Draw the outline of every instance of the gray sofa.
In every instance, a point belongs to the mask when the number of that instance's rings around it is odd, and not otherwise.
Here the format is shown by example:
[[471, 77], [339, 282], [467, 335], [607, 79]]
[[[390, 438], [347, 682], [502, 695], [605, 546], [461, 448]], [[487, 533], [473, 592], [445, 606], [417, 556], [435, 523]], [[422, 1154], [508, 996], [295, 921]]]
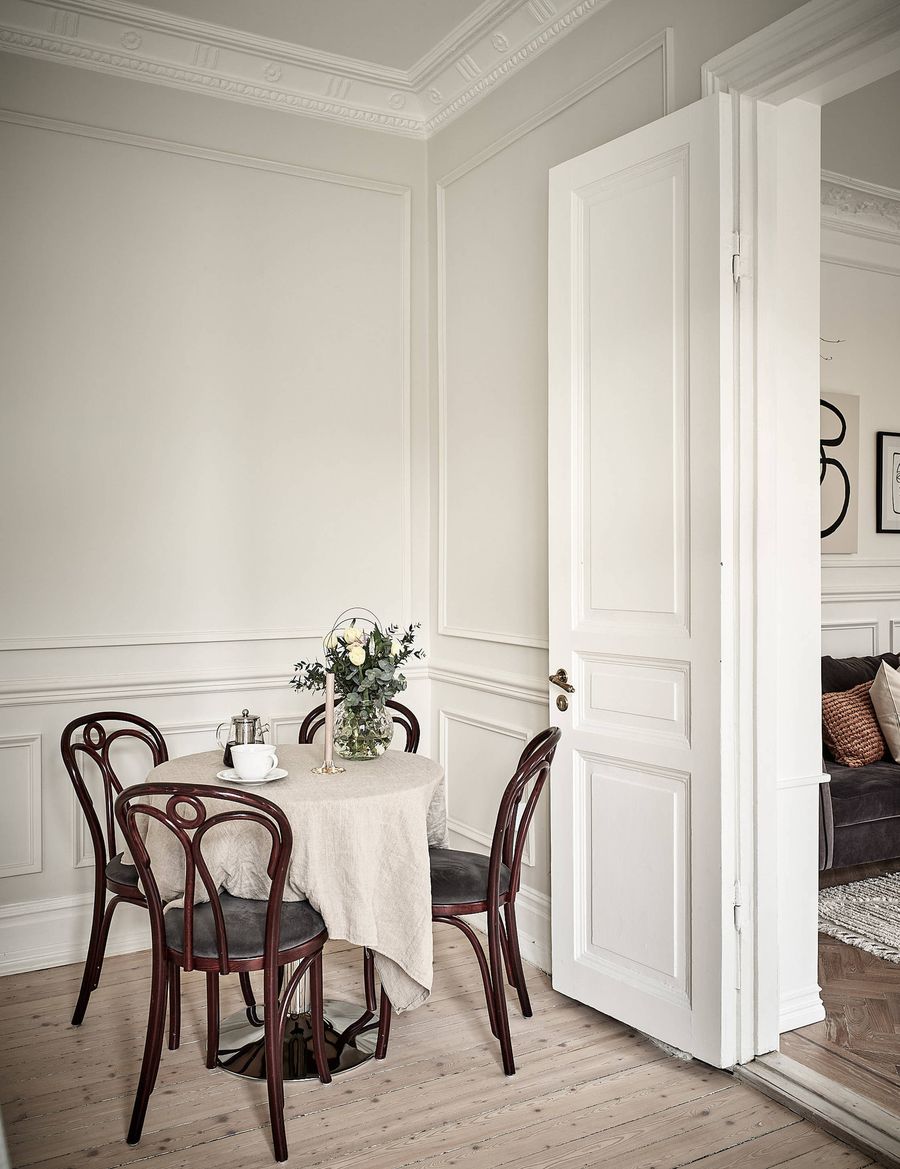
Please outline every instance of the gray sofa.
[[[820, 786], [821, 809], [820, 830], [820, 870], [838, 868], [900, 858], [900, 765], [886, 755], [882, 760], [861, 768], [851, 768], [837, 763], [823, 746], [825, 768], [831, 781]], [[878, 656], [837, 659], [829, 656], [822, 657], [822, 693], [847, 690], [874, 678], [883, 660], [896, 669], [900, 666], [900, 656], [889, 653]]]

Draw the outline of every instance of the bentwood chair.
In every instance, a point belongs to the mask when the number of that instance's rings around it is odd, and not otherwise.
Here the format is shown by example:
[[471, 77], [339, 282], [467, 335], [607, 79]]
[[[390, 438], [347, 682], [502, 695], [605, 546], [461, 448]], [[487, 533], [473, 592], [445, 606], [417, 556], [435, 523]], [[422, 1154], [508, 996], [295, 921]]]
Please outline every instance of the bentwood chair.
[[[94, 852], [94, 898], [91, 933], [81, 987], [72, 1019], [72, 1025], [81, 1025], [91, 994], [98, 987], [109, 929], [115, 909], [121, 902], [146, 907], [146, 901], [138, 883], [136, 867], [122, 863], [122, 853], [117, 846], [114, 801], [123, 788], [117, 772], [120, 756], [119, 748], [138, 743], [147, 748], [153, 768], [169, 759], [166, 744], [160, 730], [147, 720], [130, 713], [103, 711], [82, 716], [67, 724], [61, 735], [61, 754], [88, 826]], [[102, 781], [103, 825], [87, 785], [82, 764], [85, 759], [97, 767]], [[170, 1047], [178, 1047], [177, 1027], [179, 1003], [172, 997]], [[247, 1006], [255, 1004], [249, 975], [242, 975], [241, 986]]]
[[[521, 865], [528, 831], [551, 767], [561, 733], [555, 726], [538, 734], [522, 751], [516, 770], [502, 795], [489, 856], [452, 849], [431, 849], [432, 920], [458, 927], [472, 944], [481, 972], [491, 1030], [500, 1043], [504, 1071], [509, 1076], [516, 1072], [509, 1027], [503, 968], [512, 987], [516, 990], [523, 1016], [532, 1016], [518, 937], [515, 904], [520, 884]], [[461, 916], [483, 912], [487, 914], [488, 960], [474, 930]]]
[[[114, 801], [122, 788], [112, 756], [114, 745], [141, 743], [148, 750], [154, 767], [168, 759], [166, 744], [161, 733], [153, 724], [138, 716], [120, 712], [99, 712], [77, 718], [67, 725], [61, 735], [61, 754], [88, 826], [94, 852], [94, 898], [91, 933], [81, 987], [72, 1019], [73, 1025], [80, 1025], [84, 1017], [91, 993], [98, 987], [110, 924], [116, 907], [122, 902], [146, 907], [146, 902], [137, 880], [137, 870], [132, 866], [122, 864], [122, 853], [117, 849]], [[86, 757], [96, 766], [102, 781], [103, 827], [86, 782], [82, 763]], [[107, 904], [108, 893], [113, 897]]]
[[[384, 704], [392, 713], [392, 721], [403, 729], [405, 736], [404, 752], [413, 753], [417, 751], [420, 739], [420, 725], [414, 713], [407, 707], [389, 698]], [[312, 709], [305, 718], [299, 730], [298, 741], [300, 745], [312, 744], [316, 733], [325, 725], [325, 704], [320, 704]], [[337, 698], [338, 703], [342, 700]]]
[[[166, 992], [176, 970], [206, 972], [208, 1020], [207, 1067], [215, 1067], [218, 1047], [220, 975], [263, 971], [265, 1009], [264, 1016], [266, 1082], [276, 1161], [285, 1161], [288, 1155], [284, 1119], [283, 1062], [284, 1030], [292, 996], [301, 978], [309, 971], [312, 1042], [317, 1073], [324, 1084], [331, 1080], [325, 1045], [323, 1010], [322, 951], [328, 936], [324, 921], [308, 901], [282, 901], [294, 841], [287, 817], [276, 804], [252, 793], [234, 789], [171, 783], [151, 783], [128, 788], [116, 799], [115, 814], [136, 863], [150, 911], [152, 943], [152, 978], [149, 1017], [140, 1077], [127, 1139], [129, 1144], [138, 1143], [160, 1063], [166, 1010]], [[241, 821], [246, 831], [261, 828], [268, 838], [267, 872], [272, 883], [267, 901], [235, 897], [219, 889], [204, 858], [204, 841], [219, 827]], [[175, 836], [184, 856], [184, 907], [165, 909], [141, 827], [154, 819]], [[288, 963], [298, 963], [281, 990], [279, 974]], [[206, 900], [195, 905], [199, 879]]]
[[[420, 725], [416, 716], [409, 708], [389, 698], [384, 705], [391, 711], [394, 724], [404, 730], [404, 753], [416, 753], [420, 742]], [[378, 1007], [376, 997], [374, 959], [371, 951], [365, 948], [363, 969], [366, 1006], [366, 1016], [356, 1025], [366, 1024], [373, 1018]], [[318, 731], [325, 726], [325, 704], [320, 704], [309, 711], [300, 728], [297, 742], [301, 745], [312, 744]], [[382, 989], [381, 997], [379, 1034], [375, 1054], [375, 1059], [383, 1059], [386, 1053], [390, 1027], [390, 1002]]]

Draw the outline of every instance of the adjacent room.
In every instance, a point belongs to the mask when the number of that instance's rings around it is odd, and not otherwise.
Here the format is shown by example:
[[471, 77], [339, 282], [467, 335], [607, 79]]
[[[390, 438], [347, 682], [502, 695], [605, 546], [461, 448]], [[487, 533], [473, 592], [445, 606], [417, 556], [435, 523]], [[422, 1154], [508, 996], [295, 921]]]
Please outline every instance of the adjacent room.
[[[822, 678], [827, 783], [821, 789], [819, 978], [826, 1018], [782, 1036], [781, 1051], [896, 1114], [900, 1126], [900, 935], [896, 935], [900, 890], [900, 744], [893, 734], [889, 680], [900, 663], [900, 529], [895, 452], [900, 441], [900, 401], [896, 376], [900, 354], [900, 124], [893, 112], [900, 107], [900, 74], [895, 73], [822, 107], [822, 269], [821, 273], [822, 391]], [[851, 727], [844, 720], [849, 692], [857, 694], [863, 719], [850, 734], [871, 738], [861, 752], [842, 737]]]
[[888, 708], [900, 665], [900, 284], [900, 0], [110, 0], [0, 0], [0, 531], [5, 555], [0, 583], [0, 1169], [343, 1167], [772, 1167], [900, 1165], [900, 723]]

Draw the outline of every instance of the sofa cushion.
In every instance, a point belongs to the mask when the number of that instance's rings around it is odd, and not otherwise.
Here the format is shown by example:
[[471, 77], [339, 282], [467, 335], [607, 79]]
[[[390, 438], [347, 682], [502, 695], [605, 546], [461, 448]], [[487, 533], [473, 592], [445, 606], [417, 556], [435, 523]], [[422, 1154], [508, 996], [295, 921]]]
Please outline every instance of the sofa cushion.
[[862, 767], [882, 759], [887, 750], [869, 694], [872, 682], [863, 682], [849, 690], [823, 694], [822, 703], [823, 736], [825, 744], [836, 761], [850, 767]]
[[[825, 767], [831, 777], [830, 788], [832, 812], [835, 830], [851, 825], [858, 825], [889, 818], [900, 817], [900, 766], [890, 761], [885, 760], [871, 764], [863, 768], [853, 768], [833, 762], [826, 762]], [[900, 820], [894, 829], [898, 834], [898, 851], [900, 851]]]
[[826, 655], [821, 658], [822, 688], [823, 693], [848, 690], [865, 681], [870, 681], [874, 679], [882, 662], [886, 662], [893, 668], [900, 668], [900, 656], [891, 652], [878, 656], [836, 658]]
[[870, 696], [881, 730], [886, 742], [889, 753], [895, 762], [900, 762], [900, 672], [884, 662], [880, 667], [870, 690]]

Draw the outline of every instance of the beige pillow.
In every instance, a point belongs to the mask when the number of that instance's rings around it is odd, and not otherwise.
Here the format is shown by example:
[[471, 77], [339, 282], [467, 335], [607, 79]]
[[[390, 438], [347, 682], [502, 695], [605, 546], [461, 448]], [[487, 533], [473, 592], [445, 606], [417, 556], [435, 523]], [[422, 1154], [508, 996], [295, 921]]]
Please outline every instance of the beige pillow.
[[896, 762], [900, 762], [900, 670], [895, 669], [882, 662], [869, 693], [879, 724], [890, 754]]
[[862, 767], [882, 759], [885, 753], [885, 744], [869, 694], [872, 682], [864, 682], [846, 691], [825, 693], [822, 697], [823, 739], [836, 761], [850, 767]]

